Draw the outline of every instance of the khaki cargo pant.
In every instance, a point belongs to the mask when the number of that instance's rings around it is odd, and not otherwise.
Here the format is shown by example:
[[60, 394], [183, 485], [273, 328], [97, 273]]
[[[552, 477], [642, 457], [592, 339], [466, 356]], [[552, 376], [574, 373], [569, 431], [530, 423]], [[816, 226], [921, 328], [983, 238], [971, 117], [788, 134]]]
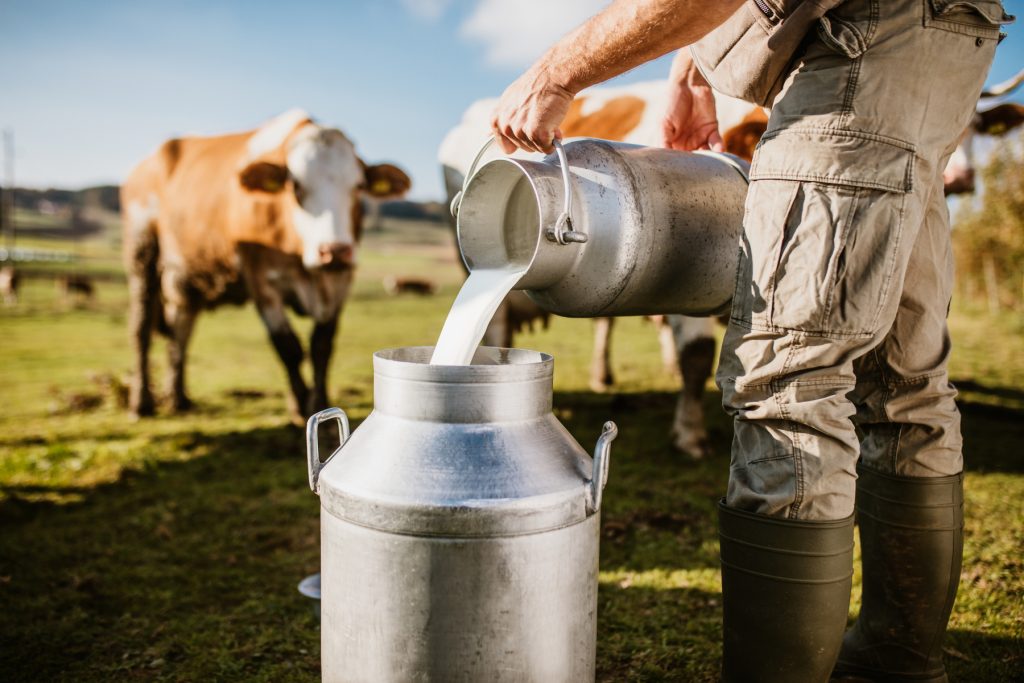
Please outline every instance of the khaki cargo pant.
[[1002, 9], [997, 0], [967, 0], [954, 7], [950, 0], [850, 0], [825, 17], [774, 103], [768, 128], [753, 159], [735, 295], [717, 377], [726, 410], [734, 417], [735, 430], [727, 505], [747, 511], [795, 519], [841, 519], [853, 514], [857, 461], [887, 473], [916, 477], [951, 475], [962, 471], [960, 421], [946, 367], [950, 346], [946, 322], [953, 278], [949, 220], [940, 174], [971, 119], [999, 38]]

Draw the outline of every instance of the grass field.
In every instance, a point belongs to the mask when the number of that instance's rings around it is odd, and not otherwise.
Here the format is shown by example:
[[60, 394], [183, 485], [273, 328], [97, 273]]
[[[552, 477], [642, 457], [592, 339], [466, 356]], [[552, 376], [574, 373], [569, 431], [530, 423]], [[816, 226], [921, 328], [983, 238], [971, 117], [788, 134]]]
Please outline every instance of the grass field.
[[[319, 676], [319, 631], [311, 607], [294, 589], [301, 578], [319, 569], [318, 500], [307, 488], [302, 434], [286, 420], [283, 372], [251, 307], [222, 309], [200, 317], [188, 367], [196, 412], [133, 422], [118, 404], [118, 383], [131, 367], [125, 323], [126, 289], [118, 282], [100, 282], [95, 303], [83, 309], [56, 300], [53, 284], [32, 278], [19, 305], [0, 309], [0, 372], [5, 399], [0, 421], [0, 681], [218, 680], [313, 681]], [[597, 396], [586, 390], [586, 368], [591, 346], [589, 321], [556, 319], [550, 329], [521, 336], [518, 345], [551, 353], [556, 357], [556, 414], [589, 450], [606, 418], [616, 420], [622, 433], [615, 443], [603, 514], [598, 660], [601, 681], [716, 681], [721, 607], [714, 507], [726, 484], [730, 430], [714, 390], [706, 398], [716, 455], [698, 465], [672, 452], [668, 432], [677, 381], [661, 371], [655, 334], [637, 319], [622, 320], [614, 338], [617, 385], [615, 393]], [[951, 321], [957, 346], [951, 373], [961, 383], [968, 470], [965, 562], [945, 657], [953, 680], [976, 682], [1024, 681], [1024, 320], [956, 310]], [[354, 297], [344, 314], [331, 373], [331, 398], [359, 422], [372, 408], [371, 352], [388, 347], [433, 343], [461, 278], [445, 230], [389, 221], [384, 232], [367, 235]], [[430, 276], [443, 286], [436, 297], [387, 297], [380, 282], [387, 273]], [[81, 249], [98, 273], [117, 267], [111, 242]], [[162, 369], [162, 345], [154, 358]]]

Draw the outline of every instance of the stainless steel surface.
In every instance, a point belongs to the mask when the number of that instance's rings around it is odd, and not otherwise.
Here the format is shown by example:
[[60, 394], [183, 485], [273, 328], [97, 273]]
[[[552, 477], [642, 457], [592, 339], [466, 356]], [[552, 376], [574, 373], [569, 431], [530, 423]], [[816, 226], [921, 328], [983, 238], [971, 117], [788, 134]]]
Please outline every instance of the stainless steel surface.
[[322, 662], [324, 681], [590, 681], [594, 680], [599, 512], [614, 424], [606, 423], [592, 460], [551, 413], [553, 360], [532, 350], [480, 348], [471, 366], [429, 366], [432, 347], [383, 350], [374, 355], [375, 387], [374, 410], [323, 466], [320, 476], [322, 555]]
[[585, 243], [589, 237], [584, 233], [573, 230], [572, 223], [572, 200], [573, 194], [571, 187], [569, 164], [561, 141], [556, 139], [553, 144], [560, 163], [560, 167], [563, 180], [564, 207], [562, 212], [555, 221], [554, 227], [545, 231], [545, 235], [549, 241], [553, 241], [561, 245], [572, 243]]
[[314, 493], [318, 493], [318, 482], [320, 471], [327, 462], [321, 462], [319, 453], [318, 430], [321, 423], [332, 418], [339, 422], [339, 432], [341, 436], [341, 445], [343, 445], [350, 435], [350, 426], [347, 416], [341, 408], [332, 407], [315, 414], [308, 420], [306, 428], [308, 473], [310, 488]]
[[[467, 178], [457, 217], [460, 249], [469, 270], [518, 266], [527, 270], [517, 286], [548, 311], [571, 317], [673, 313], [708, 315], [727, 310], [734, 286], [747, 182], [743, 160], [717, 153], [688, 153], [592, 139], [579, 139], [563, 145], [573, 183], [560, 182], [565, 164], [557, 165], [553, 154], [542, 161], [501, 158], [487, 162]], [[547, 238], [549, 232], [557, 236], [568, 184], [573, 197], [572, 230], [587, 237], [586, 242], [555, 243]]]
[[600, 509], [603, 496], [603, 490], [606, 484], [609, 470], [611, 442], [615, 439], [618, 433], [617, 427], [614, 422], [609, 421], [604, 424], [602, 432], [595, 447], [592, 472], [588, 490], [588, 511], [593, 512]]
[[[571, 189], [569, 166], [563, 144], [561, 140], [556, 139], [552, 142], [559, 160], [563, 185], [563, 210], [553, 222], [553, 227], [547, 228], [544, 232], [545, 236], [551, 241], [564, 245], [571, 243], [585, 243], [589, 237], [584, 233], [573, 230], [572, 225], [572, 209], [573, 193]], [[453, 217], [458, 217], [463, 195], [469, 182], [475, 174], [479, 163], [490, 146], [495, 142], [495, 138], [490, 137], [484, 143], [475, 156], [463, 180], [462, 189], [454, 195], [450, 204], [450, 211]]]
[[452, 216], [457, 218], [461, 204], [461, 199], [466, 189], [469, 179], [474, 175], [479, 163], [488, 149], [495, 141], [495, 137], [488, 137], [482, 145], [475, 156], [462, 182], [462, 188], [453, 197], [450, 204], [450, 212]]
[[298, 590], [300, 594], [313, 601], [311, 605], [314, 614], [318, 620], [321, 618], [320, 608], [321, 592], [321, 586], [320, 581], [321, 575], [318, 573], [305, 577], [298, 585]]

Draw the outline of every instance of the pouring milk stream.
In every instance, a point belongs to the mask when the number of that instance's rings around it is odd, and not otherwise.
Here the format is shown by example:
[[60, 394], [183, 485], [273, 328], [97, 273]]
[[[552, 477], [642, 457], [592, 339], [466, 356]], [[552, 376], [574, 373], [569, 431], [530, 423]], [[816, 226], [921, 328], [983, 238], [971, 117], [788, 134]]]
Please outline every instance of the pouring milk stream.
[[459, 293], [447, 317], [430, 362], [433, 365], [469, 365], [488, 325], [503, 299], [525, 273], [525, 269], [482, 269], [471, 272]]

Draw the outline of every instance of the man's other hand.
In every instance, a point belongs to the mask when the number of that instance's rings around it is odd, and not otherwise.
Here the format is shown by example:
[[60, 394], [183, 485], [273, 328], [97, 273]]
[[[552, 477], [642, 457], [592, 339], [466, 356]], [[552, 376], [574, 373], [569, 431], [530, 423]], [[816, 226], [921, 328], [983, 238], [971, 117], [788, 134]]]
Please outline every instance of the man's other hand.
[[663, 132], [663, 143], [666, 148], [687, 151], [706, 149], [723, 152], [723, 143], [719, 131], [713, 91], [691, 60], [687, 50], [682, 49], [674, 61], [670, 78], [668, 104], [662, 126]]
[[517, 148], [529, 151], [548, 153], [553, 152], [553, 140], [562, 138], [559, 126], [566, 115], [574, 95], [548, 78], [543, 67], [535, 67], [526, 72], [505, 90], [498, 103], [492, 121], [492, 128], [497, 141], [505, 153], [513, 153]]

